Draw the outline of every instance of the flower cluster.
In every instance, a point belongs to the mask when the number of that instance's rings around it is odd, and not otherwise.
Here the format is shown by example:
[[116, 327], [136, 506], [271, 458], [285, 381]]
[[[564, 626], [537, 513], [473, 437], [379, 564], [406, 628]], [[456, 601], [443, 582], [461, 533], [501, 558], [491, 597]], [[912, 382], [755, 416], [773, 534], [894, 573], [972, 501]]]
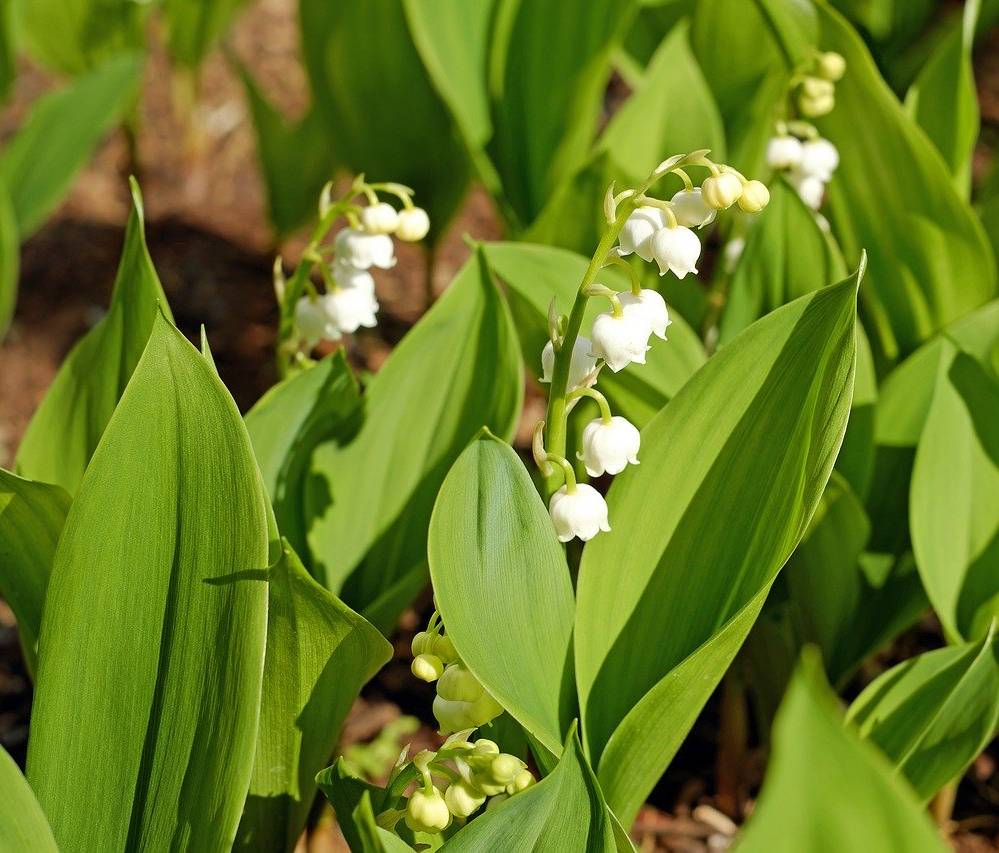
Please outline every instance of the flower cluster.
[[[310, 280], [305, 283], [304, 292], [294, 306], [294, 325], [296, 342], [302, 349], [311, 350], [322, 340], [337, 341], [361, 327], [375, 327], [378, 306], [372, 269], [390, 269], [396, 262], [392, 234], [404, 241], [417, 242], [427, 235], [430, 223], [426, 211], [412, 205], [411, 190], [396, 184], [368, 185], [360, 179], [351, 187], [354, 194], [365, 194], [368, 204], [362, 207], [348, 200], [330, 208], [326, 214], [342, 214], [348, 219], [348, 226], [337, 233], [332, 248], [324, 252], [317, 245], [309, 248], [305, 260], [317, 264], [326, 292], [320, 293]], [[403, 207], [399, 210], [378, 198], [376, 189], [382, 189], [400, 197]]]
[[[639, 464], [640, 431], [624, 417], [613, 415], [605, 397], [593, 387], [604, 365], [616, 373], [631, 364], [644, 364], [652, 336], [665, 340], [670, 321], [666, 302], [656, 290], [643, 288], [636, 268], [623, 259], [633, 254], [647, 262], [656, 262], [661, 276], [671, 271], [679, 280], [696, 271], [702, 245], [694, 229], [701, 229], [713, 222], [718, 212], [736, 205], [748, 214], [761, 211], [769, 201], [769, 191], [761, 181], [747, 179], [732, 167], [710, 161], [705, 150], [664, 160], [641, 190], [628, 190], [616, 196], [610, 190], [604, 205], [611, 240], [616, 236], [618, 245], [598, 248], [590, 270], [617, 265], [626, 269], [633, 279], [630, 291], [617, 292], [600, 283], [584, 281], [577, 300], [596, 296], [608, 299], [611, 307], [594, 318], [588, 338], [578, 334], [578, 325], [568, 334], [570, 318], [553, 315], [550, 319], [550, 339], [541, 353], [542, 382], [556, 384], [556, 354], [571, 345], [568, 364], [551, 394], [566, 396], [557, 416], [563, 422], [571, 407], [584, 395], [597, 401], [601, 415], [584, 426], [579, 456], [589, 476], [620, 473], [629, 464]], [[559, 540], [566, 543], [575, 537], [585, 541], [610, 528], [606, 501], [594, 487], [576, 482], [573, 466], [544, 442], [545, 420], [534, 429], [534, 458], [546, 477], [559, 465], [564, 472], [564, 485], [550, 496], [549, 510]], [[684, 187], [667, 200], [646, 195], [649, 186], [668, 173], [683, 179]], [[695, 186], [684, 168], [689, 166], [705, 166], [710, 173], [700, 186]]]
[[834, 52], [816, 52], [809, 62], [803, 67], [799, 68], [792, 80], [791, 88], [798, 111], [803, 117], [816, 118], [830, 113], [835, 105], [835, 83], [843, 77], [846, 69], [845, 59], [839, 54]]

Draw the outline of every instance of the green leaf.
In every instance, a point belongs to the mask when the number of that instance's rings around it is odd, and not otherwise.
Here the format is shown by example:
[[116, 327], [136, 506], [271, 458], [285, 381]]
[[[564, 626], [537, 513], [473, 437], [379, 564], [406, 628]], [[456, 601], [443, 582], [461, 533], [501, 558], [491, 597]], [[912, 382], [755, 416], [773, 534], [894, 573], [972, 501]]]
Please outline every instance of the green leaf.
[[0, 788], [5, 792], [0, 804], [0, 849], [8, 851], [32, 851], [36, 853], [59, 853], [48, 822], [31, 789], [17, 765], [5, 750], [0, 746]]
[[10, 606], [17, 620], [22, 643], [30, 670], [35, 670], [35, 648], [40, 632], [45, 595], [56, 547], [71, 501], [69, 496], [61, 487], [25, 480], [0, 468], [0, 594]]
[[400, 182], [416, 190], [415, 202], [430, 212], [432, 242], [439, 237], [464, 196], [472, 170], [464, 146], [459, 142], [449, 112], [434, 87], [412, 39], [401, 0], [367, 0], [363, 3], [330, 3], [326, 0], [302, 0], [299, 9], [303, 55], [318, 110], [325, 122], [339, 161], [355, 172], [365, 172], [371, 180]]
[[20, 242], [16, 214], [5, 186], [0, 179], [0, 342], [7, 333], [15, 313], [20, 267]]
[[484, 424], [499, 436], [510, 437], [520, 414], [523, 380], [515, 329], [506, 304], [491, 278], [480, 251], [457, 274], [449, 290], [404, 338], [369, 385], [364, 396], [365, 420], [355, 440], [343, 445], [326, 441], [314, 454], [307, 484], [305, 504], [313, 572], [330, 590], [341, 592], [346, 603], [362, 612], [425, 559], [427, 526], [435, 496], [450, 466]]
[[995, 570], [999, 556], [999, 383], [973, 358], [947, 342], [942, 349], [935, 392], [915, 457], [910, 496], [910, 523], [913, 548], [926, 591], [949, 639], [982, 637], [999, 611], [999, 577]]
[[[527, 370], [537, 377], [541, 371], [541, 352], [548, 338], [547, 322], [549, 304], [554, 297], [557, 309], [567, 312], [571, 306], [588, 261], [577, 254], [560, 249], [520, 243], [488, 243], [483, 248], [489, 266], [507, 285]], [[641, 427], [677, 392], [707, 359], [699, 338], [680, 317], [673, 317], [669, 332], [669, 341], [655, 347], [647, 354], [648, 363], [640, 369], [613, 374], [604, 371], [600, 379], [600, 387], [619, 412]], [[630, 286], [617, 270], [607, 269], [602, 277], [608, 285], [622, 290]], [[582, 327], [587, 328], [598, 311], [606, 310], [601, 300], [590, 299]]]
[[935, 650], [905, 661], [875, 679], [852, 704], [847, 715], [862, 737], [878, 746], [906, 777], [923, 799], [927, 800], [946, 784], [958, 778], [993, 737], [999, 723], [999, 650], [994, 629], [983, 638], [972, 644]]
[[25, 477], [61, 485], [72, 494], [76, 491], [88, 463], [145, 347], [159, 305], [168, 313], [166, 301], [145, 243], [142, 202], [137, 185], [132, 184], [133, 207], [126, 230], [123, 251], [107, 314], [76, 344], [64, 362], [24, 434], [15, 461], [15, 470]]
[[[203, 850], [228, 849], [233, 842], [253, 768], [267, 625], [267, 503], [246, 430], [233, 401], [208, 362], [160, 314], [139, 364], [97, 449], [69, 513], [55, 558], [43, 615], [37, 685], [29, 738], [28, 775], [62, 850], [185, 848]], [[66, 786], [66, 778], [86, 779], [86, 785]]]
[[827, 215], [848, 259], [856, 257], [863, 247], [869, 256], [871, 286], [864, 294], [866, 318], [879, 317], [878, 334], [872, 341], [876, 351], [889, 359], [908, 354], [941, 327], [989, 300], [996, 292], [996, 264], [979, 222], [954, 189], [945, 166], [927, 138], [903, 110], [879, 74], [859, 37], [836, 12], [821, 4], [822, 48], [843, 54], [848, 70], [836, 88], [836, 109], [815, 122], [821, 133], [840, 149], [840, 165], [828, 187]]
[[17, 74], [16, 55], [16, 50], [14, 42], [13, 11], [13, 0], [0, 0], [0, 104], [7, 99]]
[[776, 720], [773, 737], [774, 746], [761, 796], [737, 846], [741, 853], [799, 853], [803, 851], [831, 851], [864, 850], [903, 853], [910, 851], [943, 851], [947, 850], [907, 782], [896, 777], [884, 756], [860, 739], [842, 722], [833, 696], [824, 679], [817, 654], [804, 654]]
[[194, 4], [186, 0], [165, 0], [162, 5], [162, 13], [167, 32], [167, 46], [170, 57], [181, 66], [191, 70], [197, 69], [247, 0], [203, 0]]
[[40, 98], [33, 106], [25, 122], [0, 153], [0, 181], [6, 184], [15, 212], [21, 240], [27, 239], [53, 211], [69, 188], [76, 173], [84, 164], [98, 144], [131, 105], [136, 95], [142, 69], [142, 62], [132, 55], [116, 58], [64, 87]]
[[344, 443], [356, 434], [361, 418], [361, 400], [356, 380], [343, 352], [339, 350], [311, 367], [295, 374], [271, 388], [244, 417], [281, 535], [288, 539], [296, 554], [307, 555], [304, 503], [307, 477], [312, 455], [318, 445], [328, 439]]
[[460, 657], [498, 702], [547, 749], [557, 756], [562, 742], [565, 685], [571, 683], [570, 649], [575, 599], [564, 552], [556, 539], [551, 519], [524, 465], [510, 446], [486, 433], [475, 439], [456, 461], [441, 488], [430, 523], [428, 550], [431, 575], [437, 606]]
[[[845, 430], [853, 391], [855, 355], [855, 298], [863, 267], [849, 279], [793, 301], [754, 324], [708, 362], [642, 431], [642, 464], [616, 477], [608, 495], [612, 533], [592, 539], [584, 549], [577, 590], [575, 658], [585, 737], [603, 779], [605, 746], [634, 705], [701, 647], [711, 642], [741, 610], [761, 606], [764, 594], [801, 537], [827, 482]], [[636, 807], [653, 787], [670, 756], [663, 753], [658, 767], [634, 773], [606, 795], [613, 810], [626, 825], [633, 814], [622, 802]], [[657, 732], [672, 740], [680, 723], [690, 721], [690, 705], [707, 700], [699, 683], [690, 682], [690, 695], [667, 709]], [[731, 659], [721, 654], [712, 674], [718, 679]], [[734, 655], [738, 640], [724, 646]]]
[[568, 733], [561, 759], [552, 773], [533, 786], [479, 816], [445, 843], [442, 849], [450, 853], [488, 853], [501, 850], [578, 851], [593, 853], [616, 850], [614, 830], [596, 779], [585, 758], [574, 724]]
[[342, 723], [364, 683], [391, 658], [392, 648], [375, 628], [309, 577], [294, 551], [285, 544], [281, 558], [269, 571], [267, 643], [256, 754], [249, 791], [235, 849], [280, 851], [293, 850], [307, 818], [316, 788], [316, 774], [327, 763], [339, 737]]
[[[372, 838], [371, 826], [374, 822], [374, 808], [381, 810], [392, 805], [385, 802], [388, 791], [352, 775], [343, 758], [339, 758], [335, 764], [321, 771], [315, 778], [318, 786], [333, 807], [340, 828], [351, 850], [361, 853], [383, 853], [386, 848], [382, 840]], [[397, 836], [398, 843], [403, 843]]]

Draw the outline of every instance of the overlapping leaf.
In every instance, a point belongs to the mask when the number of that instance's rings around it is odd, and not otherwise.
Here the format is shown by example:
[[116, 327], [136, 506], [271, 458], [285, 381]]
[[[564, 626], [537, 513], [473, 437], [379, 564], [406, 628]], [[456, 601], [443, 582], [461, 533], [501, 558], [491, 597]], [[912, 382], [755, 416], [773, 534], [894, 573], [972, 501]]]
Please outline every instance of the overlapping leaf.
[[17, 765], [4, 749], [0, 746], [0, 788], [4, 793], [0, 806], [0, 849], [7, 851], [36, 851], [40, 853], [59, 853], [47, 820], [32, 791]]
[[[257, 731], [267, 623], [267, 502], [242, 418], [211, 366], [163, 316], [159, 316], [140, 362], [99, 445], [68, 516], [56, 554], [46, 600], [39, 651], [40, 664], [29, 740], [28, 776], [62, 850], [181, 848], [227, 850], [233, 842], [251, 775]], [[87, 784], [66, 786], [66, 778], [85, 779]]]

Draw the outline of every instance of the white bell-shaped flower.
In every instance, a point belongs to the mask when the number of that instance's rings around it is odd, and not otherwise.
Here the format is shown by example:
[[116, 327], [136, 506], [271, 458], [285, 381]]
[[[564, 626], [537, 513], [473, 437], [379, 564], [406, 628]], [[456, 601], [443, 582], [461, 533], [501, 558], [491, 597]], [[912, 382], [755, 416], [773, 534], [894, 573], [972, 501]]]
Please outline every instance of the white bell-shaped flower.
[[692, 230], [683, 226], [662, 228], [654, 234], [651, 243], [652, 254], [660, 269], [660, 275], [664, 275], [667, 271], [672, 271], [679, 279], [683, 279], [688, 273], [697, 273], [696, 265], [701, 251], [701, 244]]
[[837, 148], [827, 139], [820, 138], [804, 143], [802, 147], [802, 156], [798, 169], [804, 176], [817, 178], [824, 182], [828, 182], [839, 164], [839, 156]]
[[621, 472], [629, 463], [639, 465], [637, 455], [640, 445], [640, 434], [638, 429], [624, 417], [614, 415], [608, 423], [601, 418], [596, 418], [585, 425], [582, 435], [582, 459], [589, 475], [594, 477], [605, 473], [613, 475]]
[[[596, 358], [591, 354], [592, 346], [590, 339], [579, 335], [576, 339], [571, 357], [568, 379], [568, 390], [573, 390], [581, 386], [587, 377], [596, 367]], [[542, 373], [541, 382], [550, 383], [553, 375], [555, 356], [553, 344], [550, 340], [543, 349], [541, 358], [542, 366]]]
[[576, 537], [583, 541], [591, 539], [601, 531], [610, 532], [607, 505], [602, 495], [594, 488], [585, 484], [577, 484], [571, 492], [564, 486], [554, 493], [550, 500], [549, 509], [558, 538], [562, 542], [567, 542]]
[[705, 202], [700, 188], [695, 188], [691, 190], [681, 190], [672, 197], [671, 201], [674, 206], [673, 212], [679, 225], [691, 228], [701, 228], [711, 223], [716, 217], [717, 211]]
[[336, 341], [342, 337], [340, 331], [325, 309], [324, 297], [313, 299], [308, 296], [302, 296], [295, 305], [294, 323], [298, 338], [307, 348], [311, 349], [317, 345], [321, 339]]
[[801, 162], [803, 153], [802, 143], [795, 137], [787, 135], [773, 137], [769, 140], [766, 149], [765, 159], [767, 164], [770, 168], [778, 170], [796, 168]]
[[630, 291], [621, 293], [618, 297], [625, 313], [641, 317], [648, 323], [653, 333], [661, 339], [666, 340], [666, 330], [670, 323], [667, 306], [663, 297], [657, 291], [643, 288], [637, 296]]
[[352, 288], [361, 290], [373, 296], [375, 291], [375, 279], [368, 269], [360, 269], [338, 258], [332, 266], [333, 279], [343, 288]]
[[372, 234], [346, 227], [338, 233], [335, 240], [335, 249], [340, 260], [359, 269], [366, 270], [372, 267], [387, 269], [393, 267], [396, 261], [392, 239], [384, 234]]
[[644, 315], [633, 313], [629, 314], [622, 311], [619, 317], [610, 312], [605, 312], [597, 315], [593, 322], [591, 332], [592, 344], [591, 355], [604, 359], [613, 372], [618, 372], [631, 363], [645, 364], [646, 352], [650, 349], [648, 342], [652, 329]]
[[377, 202], [362, 209], [360, 215], [361, 223], [365, 231], [371, 234], [392, 234], [396, 229], [399, 218], [397, 211], [390, 204], [383, 202]]
[[409, 242], [416, 242], [423, 239], [429, 233], [430, 221], [427, 212], [421, 208], [420, 207], [405, 208], [399, 212], [396, 234], [400, 239]]
[[654, 206], [644, 206], [638, 208], [630, 214], [623, 227], [619, 236], [619, 254], [625, 256], [634, 253], [646, 261], [652, 261], [650, 242], [654, 233], [665, 226], [665, 218], [664, 211]]
[[336, 290], [328, 293], [323, 298], [325, 310], [331, 321], [341, 333], [352, 333], [362, 326], [373, 329], [377, 324], [376, 313], [380, 307], [373, 294], [362, 287], [341, 287]]
[[820, 178], [809, 176], [793, 171], [790, 176], [790, 181], [797, 191], [799, 196], [806, 205], [814, 210], [818, 210], [822, 203], [825, 190], [825, 184]]

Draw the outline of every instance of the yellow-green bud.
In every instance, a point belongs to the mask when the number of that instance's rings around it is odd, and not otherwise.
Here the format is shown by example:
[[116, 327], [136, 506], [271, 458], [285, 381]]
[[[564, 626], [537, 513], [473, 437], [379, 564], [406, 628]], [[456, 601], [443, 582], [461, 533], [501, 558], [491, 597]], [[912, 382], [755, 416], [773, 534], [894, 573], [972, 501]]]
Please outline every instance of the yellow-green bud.
[[835, 106], [835, 100], [833, 95], [826, 95], [813, 98], [803, 96], [799, 98], [798, 105], [800, 112], [807, 117], [812, 118], [817, 118], [832, 112]]
[[844, 57], [838, 53], [834, 52], [825, 52], [819, 56], [817, 71], [820, 76], [829, 81], [839, 81], [843, 76], [846, 69], [846, 62]]
[[498, 785], [506, 786], [513, 782], [524, 768], [523, 763], [513, 755], [502, 753], [493, 758], [488, 770], [488, 779]]
[[768, 204], [770, 197], [769, 191], [765, 184], [757, 180], [750, 180], [743, 187], [743, 191], [738, 201], [739, 208], [748, 213], [758, 213]]
[[805, 77], [801, 84], [801, 91], [804, 97], [814, 99], [833, 96], [835, 91], [834, 85], [831, 81], [817, 77]]
[[479, 738], [473, 744], [475, 752], [481, 755], [490, 754], [494, 754], [498, 755], [500, 752], [498, 745], [494, 741], [483, 738]]
[[432, 650], [440, 659], [446, 663], [452, 663], [459, 660], [452, 642], [447, 636], [436, 636], [432, 642]]
[[421, 631], [414, 636], [411, 645], [411, 652], [414, 657], [429, 651], [428, 642], [431, 638], [427, 632]]
[[742, 192], [742, 183], [736, 174], [729, 172], [721, 172], [720, 174], [710, 176], [702, 183], [701, 192], [703, 201], [712, 208], [718, 210], [726, 209], [739, 200]]
[[506, 792], [511, 795], [518, 793], [532, 786], [536, 781], [533, 775], [527, 769], [523, 769], [511, 783], [506, 788]]
[[463, 782], [457, 782], [450, 785], [445, 792], [444, 799], [451, 813], [457, 817], [466, 818], [472, 815], [485, 801], [486, 795]]
[[444, 671], [444, 665], [436, 655], [423, 653], [416, 656], [413, 661], [411, 666], [411, 670], [414, 676], [419, 679], [426, 682], [432, 682], [440, 678]]
[[439, 681], [437, 691], [439, 696], [449, 701], [475, 702], [483, 695], [484, 689], [472, 673], [466, 668], [459, 664], [451, 664], [445, 670]]
[[430, 792], [425, 792], [423, 788], [418, 788], [410, 796], [406, 808], [405, 821], [410, 830], [431, 833], [437, 833], [447, 828], [451, 821], [452, 815], [444, 799], [436, 788], [432, 788]]
[[486, 807], [486, 811], [491, 810], [498, 806], [504, 801], [508, 799], [508, 795], [504, 793], [492, 797]]

